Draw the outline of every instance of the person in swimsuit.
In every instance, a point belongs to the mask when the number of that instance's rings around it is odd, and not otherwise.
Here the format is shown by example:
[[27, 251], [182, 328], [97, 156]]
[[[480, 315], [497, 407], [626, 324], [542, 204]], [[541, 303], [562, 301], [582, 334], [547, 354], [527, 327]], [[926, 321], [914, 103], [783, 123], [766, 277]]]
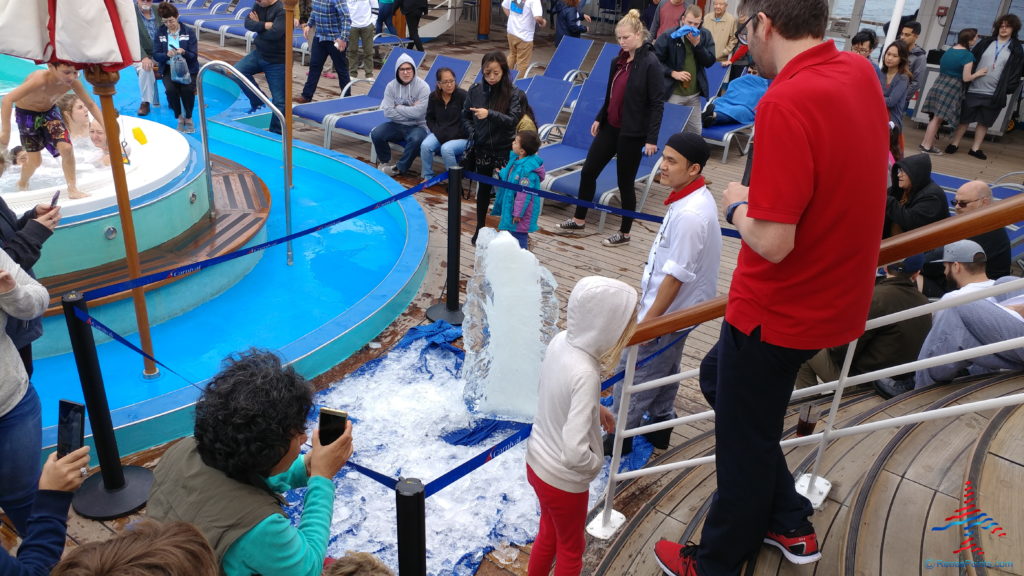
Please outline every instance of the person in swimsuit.
[[89, 195], [77, 190], [73, 150], [67, 128], [56, 103], [69, 90], [74, 92], [86, 105], [98, 122], [101, 117], [100, 110], [89, 96], [81, 82], [74, 67], [66, 63], [50, 63], [46, 69], [32, 72], [22, 84], [4, 96], [0, 105], [0, 148], [6, 149], [10, 140], [11, 120], [11, 110], [13, 106], [22, 144], [27, 155], [18, 184], [20, 190], [28, 189], [29, 180], [41, 163], [41, 151], [44, 147], [54, 157], [60, 157], [68, 189], [68, 195], [71, 199], [82, 198]]

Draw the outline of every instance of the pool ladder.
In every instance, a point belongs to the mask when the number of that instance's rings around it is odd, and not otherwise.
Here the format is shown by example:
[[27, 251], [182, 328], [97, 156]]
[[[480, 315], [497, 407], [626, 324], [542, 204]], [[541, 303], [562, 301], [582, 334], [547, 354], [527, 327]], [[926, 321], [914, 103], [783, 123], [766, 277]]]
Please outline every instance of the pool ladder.
[[[277, 118], [283, 130], [287, 128], [283, 112], [276, 108], [263, 92], [234, 67], [224, 61], [214, 60], [202, 66], [197, 74], [196, 81], [200, 120], [199, 126], [204, 157], [206, 164], [205, 176], [207, 184], [211, 219], [215, 218], [214, 199], [214, 193], [212, 183], [212, 163], [209, 150], [204, 94], [202, 79], [208, 69], [215, 69], [231, 77], [251, 93], [257, 95], [260, 100]], [[290, 236], [292, 232], [291, 203], [290, 199], [292, 186], [292, 159], [288, 148], [289, 140], [282, 136], [282, 159], [284, 163], [284, 187], [285, 203], [286, 235]], [[287, 263], [290, 267], [293, 263], [293, 252], [291, 240], [286, 243]]]

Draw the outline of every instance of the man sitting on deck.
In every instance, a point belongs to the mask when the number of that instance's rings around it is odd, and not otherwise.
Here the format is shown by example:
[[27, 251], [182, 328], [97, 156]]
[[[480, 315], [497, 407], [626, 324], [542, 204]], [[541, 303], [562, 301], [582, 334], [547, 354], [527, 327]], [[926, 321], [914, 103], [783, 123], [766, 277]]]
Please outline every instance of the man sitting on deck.
[[[1024, 336], [1023, 299], [1018, 298], [1018, 292], [1006, 295], [978, 300], [936, 312], [931, 330], [922, 347], [918, 361], [953, 352]], [[885, 398], [908, 392], [911, 388], [919, 389], [941, 382], [948, 382], [959, 376], [982, 374], [1000, 370], [1024, 370], [1024, 349], [1014, 349], [1006, 351], [920, 370], [915, 373], [913, 381], [905, 380], [880, 379], [875, 387]], [[980, 245], [970, 240], [962, 240], [945, 246], [941, 261], [950, 281], [955, 283], [958, 289], [943, 296], [944, 300], [992, 286], [997, 282], [988, 278], [985, 273], [986, 255]]]

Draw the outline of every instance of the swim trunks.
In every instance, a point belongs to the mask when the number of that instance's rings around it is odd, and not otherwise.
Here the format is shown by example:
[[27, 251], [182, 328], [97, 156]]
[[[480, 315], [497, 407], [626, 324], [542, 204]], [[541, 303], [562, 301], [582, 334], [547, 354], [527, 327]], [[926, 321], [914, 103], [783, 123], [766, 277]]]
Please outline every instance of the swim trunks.
[[53, 157], [60, 157], [56, 146], [58, 142], [66, 142], [70, 144], [70, 137], [59, 110], [55, 104], [50, 110], [43, 112], [26, 110], [15, 107], [15, 118], [19, 129], [21, 143], [26, 152], [38, 152], [45, 147]]

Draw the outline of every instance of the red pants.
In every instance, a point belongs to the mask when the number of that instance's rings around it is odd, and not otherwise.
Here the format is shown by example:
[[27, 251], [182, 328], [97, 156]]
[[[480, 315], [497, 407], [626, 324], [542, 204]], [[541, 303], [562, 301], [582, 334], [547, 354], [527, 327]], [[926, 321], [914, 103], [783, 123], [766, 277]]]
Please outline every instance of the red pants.
[[554, 576], [578, 576], [582, 569], [582, 558], [585, 547], [585, 527], [589, 494], [587, 491], [576, 493], [567, 492], [549, 485], [540, 479], [527, 464], [527, 477], [539, 500], [541, 512], [539, 530], [531, 551], [528, 572], [528, 576], [547, 576], [556, 560]]

